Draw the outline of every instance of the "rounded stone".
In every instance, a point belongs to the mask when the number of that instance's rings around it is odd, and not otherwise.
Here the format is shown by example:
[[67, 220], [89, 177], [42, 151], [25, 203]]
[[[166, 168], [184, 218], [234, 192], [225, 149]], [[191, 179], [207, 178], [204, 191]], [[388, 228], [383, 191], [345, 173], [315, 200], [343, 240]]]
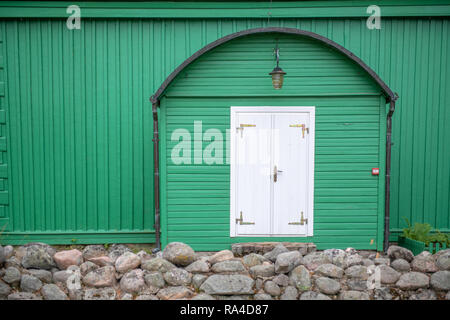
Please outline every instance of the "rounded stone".
[[115, 300], [117, 295], [116, 291], [112, 288], [92, 288], [85, 290], [83, 300]]
[[450, 253], [446, 254], [443, 254], [437, 257], [436, 261], [436, 265], [438, 269], [442, 271], [449, 270], [450, 270]]
[[289, 279], [289, 283], [297, 288], [298, 290], [303, 291], [308, 291], [311, 287], [311, 280], [309, 272], [303, 265], [300, 265], [295, 268], [291, 271]]
[[450, 271], [439, 271], [431, 275], [430, 283], [432, 287], [436, 290], [439, 290], [446, 291], [450, 290]]
[[365, 293], [367, 292], [357, 291], [344, 291], [340, 293], [339, 298], [341, 300], [369, 300], [370, 298], [369, 294]]
[[165, 283], [165, 281], [162, 274], [160, 272], [156, 271], [152, 272], [150, 272], [144, 275], [145, 282], [148, 286], [160, 288], [164, 287]]
[[368, 279], [370, 275], [368, 271], [368, 268], [365, 266], [356, 265], [348, 268], [345, 270], [345, 274], [350, 278], [357, 278], [361, 279], [366, 280]]
[[106, 266], [97, 269], [90, 272], [83, 278], [83, 282], [88, 286], [95, 287], [107, 287], [112, 286], [115, 284], [116, 280], [115, 275], [115, 271], [114, 267], [110, 266]]
[[307, 268], [308, 269], [312, 271], [316, 269], [319, 265], [325, 264], [332, 263], [332, 261], [329, 255], [326, 255], [321, 252], [316, 251], [309, 254], [303, 257], [303, 262], [302, 262]]
[[192, 273], [206, 273], [210, 271], [210, 269], [209, 265], [206, 261], [202, 260], [197, 260], [186, 267], [185, 270]]
[[16, 268], [14, 267], [10, 267], [5, 270], [5, 273], [2, 280], [7, 283], [11, 285], [14, 285], [19, 283], [21, 279], [21, 274], [19, 270]]
[[53, 284], [47, 284], [42, 287], [41, 292], [45, 300], [68, 300], [67, 296], [57, 285]]
[[248, 294], [252, 294], [254, 293], [253, 289], [255, 282], [252, 278], [244, 275], [222, 275], [216, 274], [211, 276], [201, 285], [200, 290], [208, 294], [227, 295]]
[[264, 284], [264, 291], [272, 296], [278, 296], [281, 294], [281, 290], [280, 288], [275, 282], [271, 281], [266, 281]]
[[8, 259], [12, 257], [13, 256], [14, 256], [15, 251], [13, 247], [14, 246], [8, 245], [3, 248], [4, 252], [5, 259]]
[[208, 258], [208, 262], [212, 265], [216, 263], [232, 259], [234, 258], [234, 255], [232, 251], [228, 250], [223, 250], [216, 253], [209, 257]]
[[200, 274], [194, 274], [192, 280], [192, 284], [194, 287], [194, 289], [198, 290], [202, 284], [208, 277], [206, 275]]
[[83, 258], [86, 260], [90, 260], [91, 258], [95, 258], [103, 256], [106, 256], [108, 253], [104, 246], [102, 245], [89, 245], [85, 247], [82, 252]]
[[255, 253], [251, 253], [249, 254], [244, 256], [243, 258], [243, 262], [246, 267], [250, 268], [254, 266], [259, 265], [266, 261], [268, 261], [268, 259], [261, 255]]
[[428, 276], [422, 273], [416, 272], [412, 271], [414, 272], [409, 272], [401, 275], [399, 280], [397, 281], [396, 286], [403, 290], [415, 290], [421, 288], [427, 288], [429, 285], [430, 280]]
[[21, 263], [24, 268], [29, 269], [42, 269], [49, 270], [56, 266], [52, 256], [56, 253], [54, 249], [49, 246], [45, 244], [39, 243], [31, 243], [24, 246], [25, 250], [25, 253], [22, 259]]
[[325, 277], [321, 277], [317, 279], [316, 278], [315, 283], [317, 287], [322, 293], [327, 294], [333, 295], [338, 293], [341, 289], [340, 283], [332, 279]]
[[399, 246], [393, 245], [388, 248], [387, 254], [388, 256], [391, 260], [399, 259], [403, 259], [409, 262], [411, 262], [414, 258], [413, 252], [408, 249]]
[[128, 272], [124, 275], [123, 276], [120, 281], [120, 287], [122, 291], [129, 293], [138, 293], [144, 290], [146, 286], [143, 271], [140, 269], [135, 269]]
[[276, 276], [271, 280], [274, 282], [278, 285], [283, 287], [287, 287], [289, 284], [289, 278], [288, 276], [283, 274], [280, 274]]
[[269, 294], [263, 293], [259, 293], [254, 295], [254, 300], [273, 300], [272, 296]]
[[80, 265], [80, 271], [83, 276], [90, 272], [99, 268], [99, 266], [94, 263], [90, 261], [86, 261]]
[[195, 259], [195, 253], [193, 249], [189, 245], [179, 242], [170, 242], [165, 248], [163, 252], [163, 258], [176, 265], [183, 266], [187, 266], [192, 263]]
[[53, 276], [51, 272], [47, 270], [37, 269], [29, 269], [25, 271], [27, 272], [26, 273], [31, 275], [37, 278], [43, 282], [46, 283], [51, 283], [53, 279]]
[[24, 274], [23, 276], [22, 274], [21, 280], [20, 287], [22, 291], [29, 292], [34, 292], [39, 290], [42, 286], [42, 281], [37, 278], [31, 275]]
[[333, 264], [322, 264], [315, 269], [315, 274], [321, 275], [322, 276], [334, 278], [338, 278], [338, 279], [342, 278], [344, 274], [344, 270], [341, 268]]
[[302, 260], [302, 256], [299, 251], [291, 251], [287, 252], [281, 253], [277, 256], [275, 263], [275, 272], [278, 274], [283, 273], [287, 273], [289, 272], [296, 267], [301, 264]]
[[396, 259], [391, 263], [391, 267], [395, 269], [396, 271], [401, 272], [409, 272], [411, 269], [409, 262], [404, 259]]
[[438, 271], [436, 264], [435, 257], [429, 252], [425, 251], [414, 257], [414, 258], [411, 264], [412, 270], [414, 271], [426, 273], [432, 273]]
[[7, 299], [10, 300], [42, 300], [42, 298], [41, 298], [36, 295], [32, 293], [26, 292], [16, 292], [18, 293], [13, 293], [8, 295]]
[[400, 277], [401, 274], [389, 266], [387, 265], [379, 265], [378, 268], [380, 272], [380, 279], [382, 284], [392, 284], [397, 282]]
[[174, 268], [176, 268], [176, 266], [170, 262], [162, 258], [157, 257], [152, 259], [146, 260], [141, 263], [141, 268], [148, 271], [158, 271], [164, 273]]
[[72, 249], [74, 250], [67, 250], [56, 252], [53, 257], [54, 260], [59, 269], [63, 270], [67, 269], [70, 265], [75, 265], [79, 266], [83, 261], [82, 252], [76, 249]]
[[308, 291], [303, 293], [302, 293], [299, 299], [300, 300], [331, 300], [331, 298], [321, 293], [316, 292], [312, 291]]
[[5, 298], [11, 293], [11, 289], [9, 285], [0, 280], [0, 299], [4, 299]]
[[188, 298], [192, 297], [194, 293], [192, 291], [185, 287], [181, 286], [177, 286], [173, 287], [170, 287], [164, 288], [158, 291], [157, 296], [159, 299], [164, 300], [175, 300]]
[[282, 295], [280, 296], [280, 300], [296, 300], [298, 296], [298, 291], [295, 287], [291, 286], [287, 286], [284, 291]]
[[183, 269], [179, 268], [174, 268], [163, 274], [164, 278], [164, 279], [169, 285], [174, 286], [186, 286], [190, 284], [192, 280], [192, 274]]
[[135, 254], [131, 252], [125, 252], [120, 256], [116, 259], [115, 264], [116, 271], [120, 272], [121, 273], [125, 273], [131, 270], [139, 267], [141, 263], [141, 259]]
[[264, 264], [254, 266], [249, 269], [250, 274], [254, 277], [271, 277], [275, 275], [274, 265], [271, 263], [262, 263]]
[[216, 273], [235, 272], [241, 272], [246, 271], [245, 267], [244, 266], [241, 262], [242, 261], [234, 260], [228, 260], [216, 263], [215, 263], [210, 270]]
[[275, 246], [273, 250], [264, 254], [264, 258], [265, 258], [273, 262], [275, 262], [279, 254], [288, 252], [289, 251], [283, 244], [279, 244]]
[[[192, 300], [215, 300], [214, 297], [213, 297], [210, 295], [202, 293], [201, 293], [199, 294], [198, 294], [191, 299]], [[256, 297], [255, 300], [257, 300]]]

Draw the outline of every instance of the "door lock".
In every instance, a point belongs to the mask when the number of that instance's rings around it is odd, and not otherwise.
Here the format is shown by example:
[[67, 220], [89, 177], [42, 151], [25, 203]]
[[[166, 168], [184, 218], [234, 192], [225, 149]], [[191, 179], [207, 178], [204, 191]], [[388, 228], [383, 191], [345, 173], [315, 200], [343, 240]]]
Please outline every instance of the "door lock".
[[239, 223], [239, 225], [253, 225], [256, 223], [252, 222], [244, 222], [243, 219], [243, 214], [241, 210], [240, 212], [240, 218], [238, 219], [236, 219], [236, 224]]

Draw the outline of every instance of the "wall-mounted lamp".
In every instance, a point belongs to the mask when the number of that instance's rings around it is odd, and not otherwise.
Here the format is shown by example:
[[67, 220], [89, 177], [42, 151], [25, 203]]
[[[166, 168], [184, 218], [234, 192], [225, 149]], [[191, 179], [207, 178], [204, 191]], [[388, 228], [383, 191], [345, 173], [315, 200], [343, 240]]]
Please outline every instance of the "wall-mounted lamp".
[[276, 55], [277, 66], [273, 69], [273, 71], [269, 73], [272, 77], [272, 82], [274, 89], [278, 90], [282, 88], [285, 73], [279, 66], [279, 53], [278, 44], [274, 50], [274, 54]]

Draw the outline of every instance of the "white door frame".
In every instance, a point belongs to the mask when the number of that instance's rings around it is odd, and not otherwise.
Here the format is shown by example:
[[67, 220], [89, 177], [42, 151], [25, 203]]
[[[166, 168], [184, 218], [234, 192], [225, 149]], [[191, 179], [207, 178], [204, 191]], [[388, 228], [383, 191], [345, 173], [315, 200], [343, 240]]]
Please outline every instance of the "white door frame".
[[[237, 215], [236, 200], [237, 193], [236, 178], [236, 149], [237, 145], [236, 140], [239, 134], [234, 127], [237, 114], [241, 112], [250, 113], [309, 113], [309, 134], [310, 138], [309, 143], [309, 152], [308, 165], [309, 169], [307, 173], [308, 177], [307, 179], [308, 183], [307, 208], [308, 211], [306, 216], [308, 220], [307, 227], [307, 232], [306, 236], [313, 236], [313, 222], [314, 194], [314, 178], [315, 124], [315, 106], [291, 106], [287, 107], [265, 106], [231, 106], [230, 111], [230, 198], [230, 237], [256, 237], [253, 235], [236, 235], [236, 220]], [[262, 237], [303, 237], [306, 235], [265, 235]]]

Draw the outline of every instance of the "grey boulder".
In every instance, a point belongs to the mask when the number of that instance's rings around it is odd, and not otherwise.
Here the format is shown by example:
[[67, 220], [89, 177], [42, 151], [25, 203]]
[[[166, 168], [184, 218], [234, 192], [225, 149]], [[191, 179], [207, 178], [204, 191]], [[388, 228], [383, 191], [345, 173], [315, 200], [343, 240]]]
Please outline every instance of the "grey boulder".
[[195, 259], [195, 253], [193, 249], [189, 245], [179, 242], [170, 242], [165, 248], [163, 252], [163, 258], [178, 266], [187, 266], [192, 263]]
[[413, 252], [408, 249], [399, 246], [393, 245], [388, 248], [387, 254], [388, 256], [391, 260], [399, 259], [403, 259], [409, 262], [411, 262], [414, 258]]
[[68, 300], [67, 296], [57, 285], [53, 284], [47, 284], [42, 287], [41, 292], [45, 300]]
[[395, 269], [396, 271], [401, 272], [409, 272], [411, 269], [409, 262], [405, 260], [400, 258], [395, 260], [391, 263], [391, 267]]
[[145, 280], [144, 277], [144, 272], [140, 269], [133, 269], [135, 270], [131, 270], [124, 275], [123, 276], [120, 281], [120, 287], [122, 291], [129, 293], [138, 293], [144, 290], [146, 286]]
[[316, 292], [312, 291], [308, 291], [303, 293], [302, 293], [299, 299], [300, 300], [331, 300], [331, 298], [321, 293]]
[[29, 292], [34, 292], [39, 290], [42, 286], [42, 281], [37, 278], [31, 275], [24, 274], [23, 276], [22, 274], [21, 280], [20, 287], [22, 291]]
[[300, 291], [308, 291], [311, 287], [311, 278], [308, 270], [302, 265], [300, 265], [293, 269], [290, 274], [289, 279], [289, 283], [294, 286]]
[[439, 271], [431, 275], [430, 283], [432, 287], [436, 290], [449, 291], [450, 289], [450, 271]]
[[174, 286], [186, 286], [190, 284], [192, 280], [192, 274], [183, 269], [179, 268], [174, 268], [164, 273], [164, 279], [169, 285]]
[[247, 276], [241, 275], [212, 275], [200, 286], [200, 290], [208, 294], [227, 295], [232, 295], [253, 294], [254, 292], [253, 288], [255, 281], [251, 278]]
[[321, 277], [317, 279], [316, 278], [315, 283], [320, 292], [327, 294], [333, 295], [338, 293], [341, 289], [340, 283], [335, 280], [325, 277]]
[[334, 278], [338, 278], [338, 279], [342, 278], [344, 274], [344, 270], [341, 268], [333, 264], [324, 264], [319, 266], [315, 269], [315, 273], [322, 276]]
[[290, 251], [282, 244], [277, 244], [279, 245], [275, 246], [273, 250], [264, 254], [264, 258], [265, 258], [272, 261], [273, 262], [275, 262], [279, 254], [284, 253]]
[[281, 253], [277, 256], [275, 263], [275, 273], [287, 273], [289, 272], [296, 267], [301, 264], [302, 260], [302, 256], [299, 251], [291, 251], [287, 252]]
[[422, 273], [416, 272], [412, 271], [414, 272], [409, 272], [401, 275], [399, 280], [397, 281], [396, 286], [403, 290], [415, 290], [421, 288], [427, 288], [429, 285], [430, 280], [428, 276]]

